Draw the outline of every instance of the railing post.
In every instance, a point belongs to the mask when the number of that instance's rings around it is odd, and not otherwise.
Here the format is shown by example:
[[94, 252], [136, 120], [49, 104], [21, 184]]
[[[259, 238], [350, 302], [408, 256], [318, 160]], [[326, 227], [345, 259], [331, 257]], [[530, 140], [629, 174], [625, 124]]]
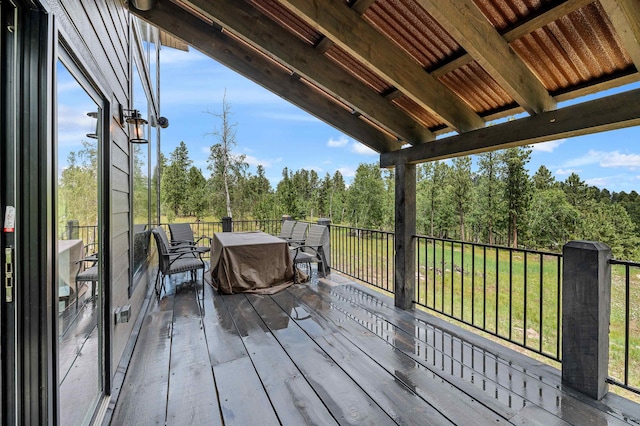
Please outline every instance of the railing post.
[[[331, 251], [330, 246], [331, 236], [330, 238], [331, 230], [331, 220], [326, 218], [320, 218], [317, 222], [318, 225], [322, 225], [327, 227], [328, 231], [328, 238], [326, 242], [323, 246], [323, 250], [327, 264], [325, 266], [327, 273], [330, 273], [331, 259]], [[321, 263], [318, 267], [318, 271], [323, 270], [323, 265]]]
[[67, 221], [67, 238], [71, 240], [72, 239], [79, 239], [79, 221], [75, 219]]
[[222, 228], [223, 232], [233, 232], [233, 222], [231, 217], [223, 217], [222, 220]]
[[413, 236], [416, 230], [416, 166], [412, 164], [401, 164], [396, 164], [395, 171], [395, 262], [394, 284], [395, 306], [404, 309], [412, 309], [415, 296], [416, 277], [415, 272], [415, 248], [413, 242]]
[[608, 376], [610, 307], [611, 303], [611, 249], [603, 243], [587, 241], [571, 241], [563, 247], [562, 317], [562, 383], [598, 400], [604, 397], [608, 391], [606, 380]]

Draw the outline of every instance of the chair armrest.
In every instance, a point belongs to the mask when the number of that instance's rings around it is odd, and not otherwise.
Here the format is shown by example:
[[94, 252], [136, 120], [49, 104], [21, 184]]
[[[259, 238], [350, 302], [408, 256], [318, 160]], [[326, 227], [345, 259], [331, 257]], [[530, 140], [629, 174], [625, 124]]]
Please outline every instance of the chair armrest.
[[195, 245], [195, 243], [194, 241], [184, 240], [171, 240], [170, 243], [171, 246], [186, 245]]
[[207, 236], [203, 236], [205, 235], [198, 237], [195, 241], [195, 243], [197, 243], [204, 239], [208, 240], [209, 242], [209, 244], [210, 246], [212, 242], [212, 238]]

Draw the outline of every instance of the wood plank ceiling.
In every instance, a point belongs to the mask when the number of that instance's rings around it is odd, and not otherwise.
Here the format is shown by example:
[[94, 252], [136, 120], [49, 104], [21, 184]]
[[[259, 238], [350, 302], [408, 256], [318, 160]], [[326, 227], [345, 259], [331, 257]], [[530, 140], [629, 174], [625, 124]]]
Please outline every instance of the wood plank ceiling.
[[[640, 81], [640, 1], [634, 0], [165, 0], [131, 1], [131, 12], [293, 103], [380, 153], [382, 167], [404, 162], [413, 163], [625, 127], [640, 125], [640, 90], [626, 84]], [[625, 85], [618, 94], [557, 109], [558, 102], [570, 100]], [[519, 118], [491, 127], [492, 121], [521, 113]]]

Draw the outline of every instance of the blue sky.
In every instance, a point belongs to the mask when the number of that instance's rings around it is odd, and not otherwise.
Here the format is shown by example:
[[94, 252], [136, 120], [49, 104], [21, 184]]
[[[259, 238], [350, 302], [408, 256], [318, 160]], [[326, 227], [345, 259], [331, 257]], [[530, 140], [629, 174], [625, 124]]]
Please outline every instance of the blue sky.
[[[231, 121], [236, 123], [237, 154], [244, 154], [252, 172], [259, 163], [263, 165], [273, 186], [280, 180], [283, 168], [316, 170], [320, 176], [340, 170], [348, 183], [360, 163], [378, 163], [378, 154], [326, 124], [213, 60], [192, 49], [186, 52], [163, 48], [161, 52], [161, 114], [169, 118], [170, 126], [161, 132], [162, 152], [168, 156], [182, 140], [188, 145], [190, 157], [207, 177], [206, 162], [210, 145], [218, 141], [210, 133], [220, 126], [220, 120], [206, 111], [220, 113], [224, 91], [232, 111]], [[532, 175], [542, 163], [549, 168], [558, 180], [564, 180], [573, 171], [589, 184], [615, 191], [640, 190], [640, 126], [621, 130], [534, 145], [531, 161], [528, 166]], [[95, 123], [79, 114], [90, 128]], [[74, 109], [89, 108], [75, 104]]]

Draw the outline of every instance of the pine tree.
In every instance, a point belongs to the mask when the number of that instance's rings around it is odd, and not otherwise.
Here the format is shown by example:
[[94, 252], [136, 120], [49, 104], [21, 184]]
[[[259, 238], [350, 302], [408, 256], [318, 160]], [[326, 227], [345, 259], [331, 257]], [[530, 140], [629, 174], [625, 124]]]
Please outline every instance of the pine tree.
[[504, 151], [503, 158], [505, 166], [505, 173], [504, 177], [505, 185], [505, 197], [509, 220], [508, 225], [510, 240], [514, 248], [518, 248], [518, 230], [520, 225], [524, 225], [524, 223], [520, 223], [523, 219], [529, 205], [531, 193], [531, 185], [529, 176], [525, 167], [530, 160], [531, 152], [531, 148], [523, 147], [510, 148]]

